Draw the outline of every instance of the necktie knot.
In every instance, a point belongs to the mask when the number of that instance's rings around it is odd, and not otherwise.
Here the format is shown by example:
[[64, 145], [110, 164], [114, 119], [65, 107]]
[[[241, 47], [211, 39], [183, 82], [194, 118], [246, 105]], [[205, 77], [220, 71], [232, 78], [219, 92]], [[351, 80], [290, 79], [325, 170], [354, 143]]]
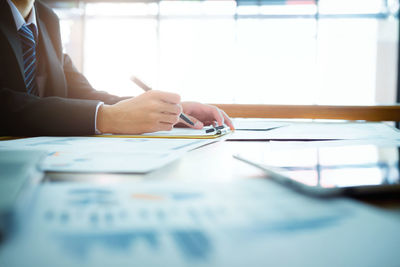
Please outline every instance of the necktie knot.
[[24, 41], [25, 39], [32, 42], [33, 44], [36, 43], [35, 37], [36, 33], [36, 29], [35, 25], [31, 23], [32, 24], [27, 25], [25, 24], [20, 28], [18, 33], [19, 33], [20, 36]]

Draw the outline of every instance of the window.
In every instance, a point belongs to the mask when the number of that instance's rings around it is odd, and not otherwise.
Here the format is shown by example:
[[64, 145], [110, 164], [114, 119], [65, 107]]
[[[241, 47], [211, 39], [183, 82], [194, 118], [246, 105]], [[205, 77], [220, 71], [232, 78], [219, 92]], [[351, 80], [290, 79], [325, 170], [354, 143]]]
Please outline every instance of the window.
[[51, 2], [62, 21], [62, 31], [65, 51], [69, 53], [78, 67], [88, 78], [95, 88], [119, 95], [136, 95], [142, 92], [129, 79], [131, 75], [136, 75], [155, 88], [180, 93], [185, 100], [195, 100], [210, 103], [314, 104], [369, 104], [394, 102], [397, 73], [398, 15], [398, 1], [385, 0], [260, 0], [148, 1], [86, 1]]

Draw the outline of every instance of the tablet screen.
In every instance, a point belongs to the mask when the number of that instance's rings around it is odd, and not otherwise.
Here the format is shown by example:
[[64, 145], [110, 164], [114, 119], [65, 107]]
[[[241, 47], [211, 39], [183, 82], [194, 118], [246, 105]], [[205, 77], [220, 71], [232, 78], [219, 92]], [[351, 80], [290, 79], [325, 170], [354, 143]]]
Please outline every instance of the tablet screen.
[[323, 188], [337, 188], [399, 184], [399, 147], [381, 147], [373, 145], [356, 145], [358, 146], [321, 147], [294, 149], [270, 150], [264, 154], [261, 163], [259, 158], [257, 163], [251, 160], [247, 160], [255, 165], [293, 180], [299, 183], [307, 186]]

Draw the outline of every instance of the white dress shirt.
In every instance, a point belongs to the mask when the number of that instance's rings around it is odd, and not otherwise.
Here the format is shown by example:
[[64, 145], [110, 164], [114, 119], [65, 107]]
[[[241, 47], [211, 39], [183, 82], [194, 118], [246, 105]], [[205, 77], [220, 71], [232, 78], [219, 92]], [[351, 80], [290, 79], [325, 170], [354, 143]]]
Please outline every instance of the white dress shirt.
[[37, 28], [36, 15], [35, 8], [33, 8], [28, 17], [27, 20], [25, 20], [17, 8], [11, 0], [7, 0], [12, 12], [16, 26], [17, 31], [19, 31], [23, 25], [27, 25], [34, 24], [35, 26], [35, 31], [36, 38], [38, 35]]

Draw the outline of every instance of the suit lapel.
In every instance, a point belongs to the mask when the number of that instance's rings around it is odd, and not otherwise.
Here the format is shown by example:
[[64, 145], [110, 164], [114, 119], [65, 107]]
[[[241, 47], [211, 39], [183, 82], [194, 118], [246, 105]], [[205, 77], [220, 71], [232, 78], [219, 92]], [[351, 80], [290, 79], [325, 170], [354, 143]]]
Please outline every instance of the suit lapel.
[[0, 1], [0, 29], [8, 41], [11, 47], [19, 67], [20, 75], [21, 79], [23, 80], [24, 67], [23, 62], [22, 53], [22, 49], [15, 23], [11, 11], [10, 7], [6, 1]]
[[59, 58], [53, 45], [51, 41], [50, 35], [47, 29], [46, 25], [41, 16], [40, 12], [40, 8], [36, 8], [37, 14], [37, 20], [39, 31], [39, 44], [41, 59], [46, 61], [47, 78], [45, 95], [50, 96], [56, 96], [67, 97], [66, 83], [62, 65], [62, 58]]
[[[36, 17], [39, 35], [38, 49], [40, 50], [38, 54], [40, 55], [39, 64], [45, 64], [46, 67], [47, 77], [45, 92], [41, 92], [40, 96], [56, 96], [67, 97], [67, 87], [62, 64], [62, 55], [58, 55], [51, 41], [50, 35], [46, 26], [45, 19], [41, 15], [41, 9], [37, 2], [35, 3], [36, 11]], [[23, 54], [21, 45], [12, 13], [7, 1], [0, 0], [0, 31], [2, 32], [12, 51], [9, 52], [13, 54], [9, 56], [15, 58], [15, 65], [16, 71], [19, 70], [18, 77], [18, 88], [23, 88], [24, 92], [26, 89], [23, 74], [24, 73]]]

